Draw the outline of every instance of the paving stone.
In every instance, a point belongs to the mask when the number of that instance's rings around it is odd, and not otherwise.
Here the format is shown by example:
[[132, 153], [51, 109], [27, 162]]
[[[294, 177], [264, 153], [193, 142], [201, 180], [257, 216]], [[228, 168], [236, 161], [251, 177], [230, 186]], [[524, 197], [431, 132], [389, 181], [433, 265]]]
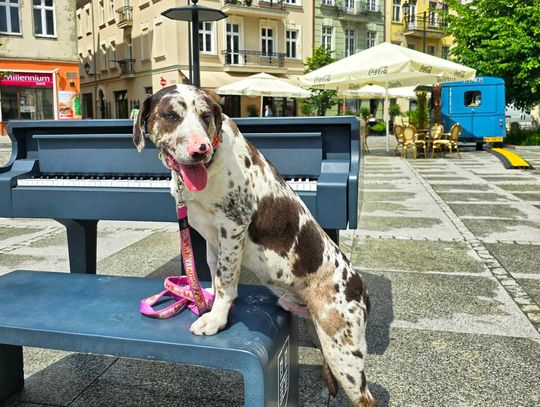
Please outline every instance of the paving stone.
[[467, 334], [372, 327], [368, 326], [368, 344], [371, 344], [367, 368], [367, 377], [370, 389], [378, 400], [380, 406], [393, 407], [457, 407], [516, 406], [531, 407], [540, 405], [540, 378], [537, 361], [540, 360], [540, 343], [529, 339]]
[[32, 234], [40, 231], [42, 229], [36, 228], [27, 228], [3, 227], [0, 226], [0, 240], [3, 240], [21, 236], [26, 235]]
[[383, 239], [368, 239], [355, 239], [351, 260], [354, 266], [370, 269], [393, 270], [405, 270], [425, 272], [427, 271], [481, 273], [485, 272], [482, 262], [471, 248], [465, 242], [451, 242]]
[[490, 219], [475, 219], [463, 218], [462, 221], [469, 229], [473, 234], [481, 238], [485, 238], [499, 240], [515, 240], [524, 239], [537, 240], [540, 235], [540, 222], [536, 222], [524, 220]]
[[503, 182], [512, 181], [519, 182], [526, 181], [528, 182], [535, 181], [535, 178], [531, 177], [521, 176], [482, 176], [482, 178], [486, 181], [498, 183], [496, 182]]
[[469, 203], [465, 204], [455, 203], [448, 203], [449, 207], [453, 210], [456, 215], [460, 217], [485, 217], [503, 219], [527, 219], [527, 214], [514, 207], [509, 204], [488, 204], [484, 203], [478, 204]]
[[532, 274], [540, 274], [540, 260], [539, 262], [540, 249], [535, 245], [518, 245], [512, 244], [499, 243], [495, 244], [486, 244], [487, 248], [506, 270], [513, 274], [515, 273]]
[[498, 187], [508, 191], [525, 191], [536, 192], [540, 191], [540, 184], [499, 184]]
[[406, 205], [398, 203], [388, 202], [368, 202], [370, 201], [362, 203], [362, 213], [370, 213], [380, 211], [388, 212], [396, 214], [401, 214], [406, 215], [412, 212], [422, 213], [423, 212], [421, 208], [411, 208], [411, 206]]
[[450, 176], [446, 175], [448, 176], [425, 176], [424, 178], [428, 181], [464, 181], [469, 179], [465, 177], [454, 176]]
[[431, 184], [433, 189], [438, 192], [445, 191], [462, 190], [483, 191], [487, 191], [491, 189], [490, 185], [486, 184]]
[[371, 325], [455, 332], [504, 335], [520, 337], [540, 338], [539, 334], [533, 327], [505, 290], [492, 277], [480, 276], [403, 272], [365, 271], [361, 273], [367, 283], [371, 305], [369, 320]]
[[413, 192], [383, 192], [375, 191], [377, 192], [366, 191], [363, 196], [364, 202], [371, 202], [375, 201], [388, 202], [400, 202], [408, 200], [415, 198], [417, 194]]
[[540, 193], [514, 193], [515, 196], [522, 200], [527, 201], [531, 201], [540, 202]]
[[390, 231], [404, 228], [411, 229], [428, 229], [434, 226], [443, 224], [441, 220], [434, 218], [420, 218], [398, 217], [362, 216], [361, 220], [362, 230], [369, 231]]
[[494, 193], [478, 193], [466, 192], [458, 193], [446, 192], [442, 192], [438, 194], [444, 201], [449, 202], [479, 202], [510, 201], [516, 200], [503, 195]]

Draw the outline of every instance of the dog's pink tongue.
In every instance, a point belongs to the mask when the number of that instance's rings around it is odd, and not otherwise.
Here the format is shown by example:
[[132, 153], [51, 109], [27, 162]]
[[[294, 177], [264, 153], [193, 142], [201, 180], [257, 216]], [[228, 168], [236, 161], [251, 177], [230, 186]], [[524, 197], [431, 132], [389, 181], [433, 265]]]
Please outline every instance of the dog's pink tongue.
[[194, 192], [201, 191], [205, 189], [207, 184], [207, 171], [204, 163], [200, 163], [193, 165], [184, 165], [180, 164], [180, 169], [182, 178], [186, 186], [189, 190]]

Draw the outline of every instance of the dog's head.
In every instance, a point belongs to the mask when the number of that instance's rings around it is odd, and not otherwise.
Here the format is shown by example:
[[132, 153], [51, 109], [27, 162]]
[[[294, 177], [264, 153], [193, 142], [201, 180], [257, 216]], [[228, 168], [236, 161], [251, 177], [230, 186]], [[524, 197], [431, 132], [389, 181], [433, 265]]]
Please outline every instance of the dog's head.
[[187, 188], [193, 191], [200, 191], [206, 187], [207, 177], [206, 166], [211, 160], [217, 145], [221, 141], [222, 112], [216, 96], [190, 85], [175, 85], [160, 90], [145, 100], [134, 123], [133, 141], [139, 152], [144, 148], [145, 142], [144, 136], [146, 132], [162, 154], [164, 164], [178, 172]]

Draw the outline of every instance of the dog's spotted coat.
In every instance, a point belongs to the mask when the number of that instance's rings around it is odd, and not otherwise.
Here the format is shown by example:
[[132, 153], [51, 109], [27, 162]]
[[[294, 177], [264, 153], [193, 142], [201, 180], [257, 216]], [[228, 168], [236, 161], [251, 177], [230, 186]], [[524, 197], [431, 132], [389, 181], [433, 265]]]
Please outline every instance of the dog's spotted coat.
[[[205, 163], [208, 183], [202, 190], [194, 192], [186, 190], [182, 177], [173, 171], [172, 194], [178, 200], [185, 200], [189, 210], [191, 224], [207, 241], [207, 257], [212, 276], [216, 299], [211, 312], [204, 314], [190, 328], [196, 335], [213, 335], [225, 327], [230, 307], [236, 297], [241, 265], [251, 270], [279, 297], [279, 304], [286, 309], [312, 318], [325, 360], [323, 371], [330, 393], [335, 396], [338, 382], [346, 393], [353, 407], [374, 407], [376, 403], [368, 389], [364, 369], [366, 352], [365, 325], [369, 309], [369, 302], [366, 285], [359, 274], [317, 223], [298, 196], [290, 189], [276, 170], [240, 133], [235, 123], [221, 112], [221, 108], [209, 94], [192, 86], [176, 85], [161, 90], [145, 101], [134, 126], [134, 142], [139, 151], [144, 147], [144, 128], [163, 155], [170, 154], [181, 165]], [[205, 144], [205, 154], [190, 154], [188, 146], [192, 146], [194, 142]], [[222, 143], [214, 150], [211, 142], [217, 139]]]

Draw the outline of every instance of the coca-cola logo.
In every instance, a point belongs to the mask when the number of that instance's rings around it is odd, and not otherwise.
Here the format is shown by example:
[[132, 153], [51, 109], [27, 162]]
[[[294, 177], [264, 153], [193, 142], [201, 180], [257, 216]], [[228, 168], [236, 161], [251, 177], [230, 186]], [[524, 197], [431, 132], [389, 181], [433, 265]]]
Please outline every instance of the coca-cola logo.
[[319, 76], [314, 78], [314, 83], [317, 84], [323, 83], [330, 82], [331, 78], [331, 75], [322, 75], [324, 76]]
[[419, 72], [424, 73], [430, 74], [432, 71], [433, 67], [428, 65], [423, 65], [419, 68]]
[[388, 66], [381, 66], [381, 67], [369, 69], [368, 74], [368, 76], [373, 76], [384, 75], [388, 73]]
[[392, 82], [388, 82], [388, 88], [399, 88], [403, 86], [401, 82], [399, 81], [390, 81]]
[[454, 77], [459, 78], [464, 78], [465, 76], [465, 71], [461, 70], [456, 70], [454, 74]]

